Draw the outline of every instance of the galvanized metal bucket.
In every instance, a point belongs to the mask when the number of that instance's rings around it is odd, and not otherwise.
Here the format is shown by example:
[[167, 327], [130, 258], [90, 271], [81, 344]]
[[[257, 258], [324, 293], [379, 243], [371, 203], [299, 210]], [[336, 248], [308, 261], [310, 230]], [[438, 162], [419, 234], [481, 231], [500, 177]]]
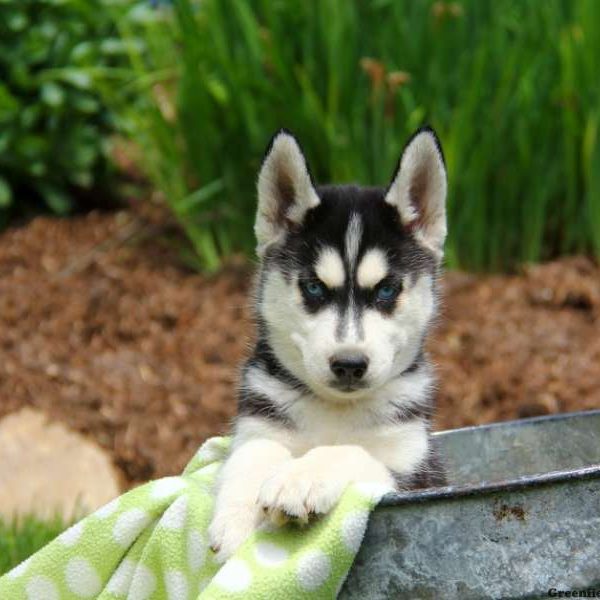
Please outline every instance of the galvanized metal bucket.
[[389, 598], [463, 600], [474, 598], [549, 598], [561, 591], [597, 589], [600, 598], [600, 409], [461, 429], [437, 433], [434, 438], [447, 460], [450, 486], [386, 496], [373, 513], [361, 549], [339, 597], [346, 599], [385, 599]]

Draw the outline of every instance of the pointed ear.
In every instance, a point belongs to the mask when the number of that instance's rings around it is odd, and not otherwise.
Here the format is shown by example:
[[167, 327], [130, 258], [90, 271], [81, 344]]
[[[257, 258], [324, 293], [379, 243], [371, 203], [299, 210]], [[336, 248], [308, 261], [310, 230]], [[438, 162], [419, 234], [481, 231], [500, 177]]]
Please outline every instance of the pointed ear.
[[306, 161], [298, 142], [288, 131], [281, 130], [273, 138], [267, 150], [258, 178], [258, 208], [255, 225], [255, 232], [258, 243], [257, 252], [261, 256], [267, 246], [280, 238], [288, 231], [301, 224], [308, 210], [317, 206], [321, 202], [313, 185]]
[[404, 150], [394, 177], [384, 199], [398, 210], [402, 224], [413, 233], [417, 240], [434, 253], [439, 260], [443, 255], [443, 246], [447, 232], [446, 221], [446, 204], [447, 182], [444, 160], [440, 144], [436, 135], [431, 128], [423, 128], [416, 132], [410, 140]]

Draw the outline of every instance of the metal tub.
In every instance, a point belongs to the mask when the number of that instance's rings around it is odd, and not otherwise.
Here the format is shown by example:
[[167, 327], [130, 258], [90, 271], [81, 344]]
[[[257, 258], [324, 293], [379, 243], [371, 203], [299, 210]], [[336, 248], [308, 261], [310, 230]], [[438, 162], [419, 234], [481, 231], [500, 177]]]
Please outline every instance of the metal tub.
[[410, 599], [547, 598], [560, 591], [597, 589], [600, 598], [600, 410], [536, 418], [436, 433], [433, 437], [446, 457], [450, 486], [386, 496], [373, 513], [361, 548], [339, 598], [348, 599], [406, 598]]

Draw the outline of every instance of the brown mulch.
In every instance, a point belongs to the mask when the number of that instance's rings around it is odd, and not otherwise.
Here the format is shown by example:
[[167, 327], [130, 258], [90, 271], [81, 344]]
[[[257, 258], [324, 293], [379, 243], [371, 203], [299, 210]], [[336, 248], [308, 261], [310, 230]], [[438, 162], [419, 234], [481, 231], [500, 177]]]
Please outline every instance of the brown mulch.
[[585, 257], [573, 257], [542, 265], [528, 267], [519, 275], [475, 276], [449, 272], [445, 278], [445, 305], [440, 326], [430, 348], [439, 366], [440, 391], [438, 424], [444, 429], [489, 422], [562, 412], [600, 408], [600, 267]]
[[[93, 438], [111, 454], [129, 484], [179, 471], [205, 437], [226, 431], [235, 409], [234, 391], [238, 364], [244, 356], [251, 331], [247, 303], [250, 269], [243, 261], [232, 262], [219, 276], [206, 277], [185, 269], [171, 245], [165, 244], [160, 216], [127, 212], [95, 214], [64, 220], [40, 217], [25, 226], [8, 230], [0, 238], [0, 417], [27, 405], [39, 408]], [[445, 276], [443, 313], [430, 347], [440, 369], [438, 429], [511, 418], [600, 407], [600, 268], [588, 259], [577, 257], [527, 269], [520, 276], [480, 276], [452, 273]]]

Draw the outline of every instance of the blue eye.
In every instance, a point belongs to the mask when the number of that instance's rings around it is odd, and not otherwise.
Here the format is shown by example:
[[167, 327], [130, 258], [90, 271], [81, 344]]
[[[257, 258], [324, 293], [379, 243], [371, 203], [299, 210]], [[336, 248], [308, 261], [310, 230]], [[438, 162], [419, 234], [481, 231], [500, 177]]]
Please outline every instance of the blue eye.
[[304, 284], [304, 288], [307, 294], [313, 298], [319, 299], [325, 296], [325, 288], [320, 282], [316, 281], [309, 281]]
[[379, 287], [376, 293], [377, 300], [386, 302], [392, 300], [396, 296], [397, 292], [396, 288], [390, 285], [384, 285]]

